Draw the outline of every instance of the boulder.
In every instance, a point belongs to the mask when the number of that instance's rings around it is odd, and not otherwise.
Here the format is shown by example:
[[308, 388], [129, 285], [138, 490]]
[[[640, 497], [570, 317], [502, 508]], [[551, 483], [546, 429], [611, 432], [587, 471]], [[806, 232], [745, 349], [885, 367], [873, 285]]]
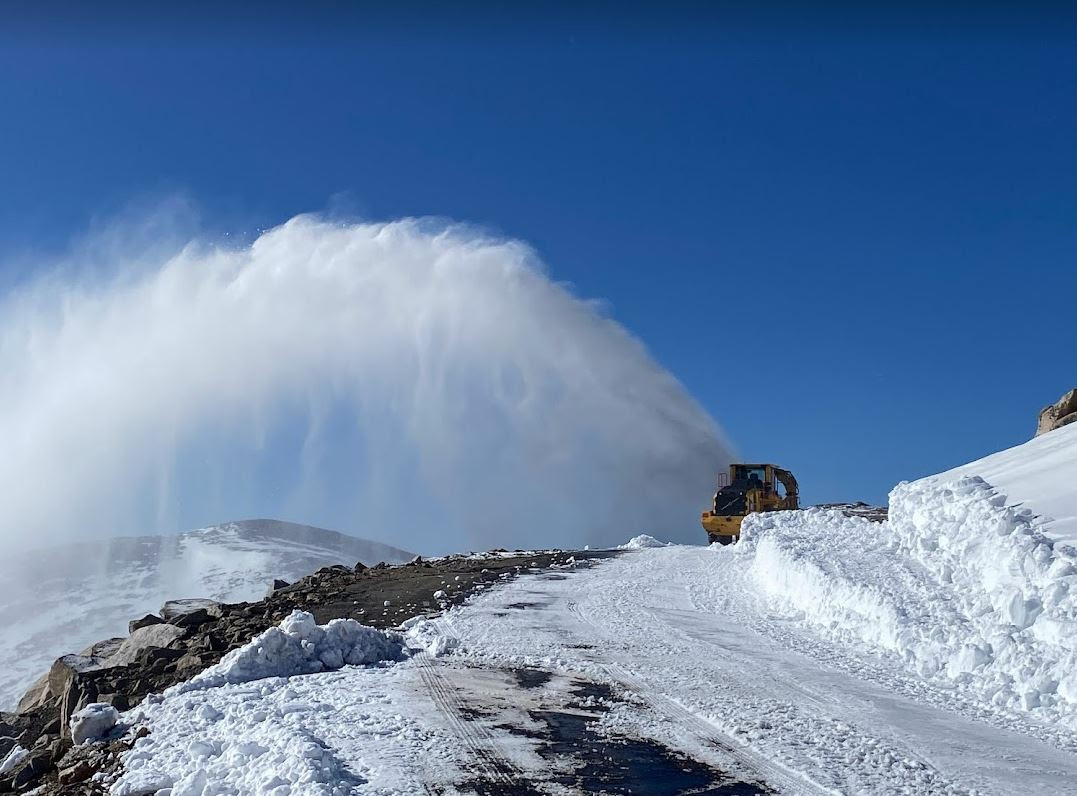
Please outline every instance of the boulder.
[[271, 584], [267, 592], [267, 598], [272, 596], [275, 593], [292, 585], [288, 581], [281, 579], [274, 579]]
[[122, 637], [115, 637], [96, 642], [85, 649], [79, 654], [84, 657], [90, 657], [105, 660], [114, 654], [126, 640]]
[[107, 666], [128, 665], [136, 661], [143, 650], [151, 648], [161, 648], [168, 647], [185, 633], [184, 628], [173, 624], [152, 624], [135, 630], [103, 663]]
[[38, 748], [31, 751], [28, 757], [14, 770], [11, 782], [16, 791], [24, 789], [30, 784], [39, 778], [51, 768], [51, 751], [47, 748]]
[[19, 713], [26, 713], [46, 705], [58, 705], [61, 710], [61, 722], [66, 723], [67, 718], [83, 698], [82, 687], [79, 682], [80, 675], [103, 668], [106, 662], [98, 657], [79, 655], [66, 655], [55, 661], [48, 673], [33, 684], [20, 701], [18, 707]]
[[129, 634], [133, 633], [141, 628], [164, 623], [165, 619], [153, 614], [147, 614], [141, 618], [130, 621], [128, 625], [128, 630]]
[[214, 618], [206, 608], [200, 608], [175, 617], [170, 620], [170, 626], [174, 626], [178, 628], [196, 628], [210, 621]]
[[220, 615], [221, 603], [215, 600], [200, 598], [193, 599], [183, 599], [167, 601], [162, 607], [159, 614], [165, 622], [172, 622], [179, 617], [202, 609], [213, 615]]
[[1036, 437], [1077, 421], [1077, 388], [1074, 388], [1061, 397], [1057, 402], [1044, 408], [1039, 414]]

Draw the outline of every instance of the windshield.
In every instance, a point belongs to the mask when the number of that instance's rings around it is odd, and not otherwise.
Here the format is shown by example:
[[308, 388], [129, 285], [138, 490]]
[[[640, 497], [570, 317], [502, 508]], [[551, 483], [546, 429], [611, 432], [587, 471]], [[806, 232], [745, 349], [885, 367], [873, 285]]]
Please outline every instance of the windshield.
[[749, 480], [754, 477], [761, 481], [766, 481], [766, 468], [763, 466], [756, 467], [740, 465], [734, 467], [734, 481]]

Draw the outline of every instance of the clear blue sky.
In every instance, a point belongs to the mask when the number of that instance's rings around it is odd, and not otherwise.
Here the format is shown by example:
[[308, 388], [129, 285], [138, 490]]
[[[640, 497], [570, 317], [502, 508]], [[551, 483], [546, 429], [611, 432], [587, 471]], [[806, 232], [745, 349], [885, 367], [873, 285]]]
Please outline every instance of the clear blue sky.
[[573, 283], [581, 295], [609, 300], [611, 314], [637, 334], [719, 420], [746, 458], [776, 461], [797, 471], [810, 500], [881, 499], [895, 482], [955, 465], [1030, 437], [1038, 408], [1077, 383], [1077, 27], [1049, 4], [1012, 14], [993, 8], [923, 6], [870, 18], [840, 6], [817, 6], [807, 21], [790, 5], [746, 13], [667, 4], [665, 11], [610, 6], [523, 13], [462, 4], [449, 13], [410, 3], [391, 13], [373, 7], [322, 7], [316, 12], [233, 6], [199, 17], [173, 12], [82, 12], [48, 4], [33, 12], [8, 4], [0, 46], [0, 259], [9, 263], [0, 283], [25, 278], [26, 253], [58, 250], [92, 223], [135, 202], [180, 192], [196, 200], [211, 228], [250, 231], [303, 211], [339, 208], [375, 218], [430, 214], [475, 222], [533, 243], [558, 279]]

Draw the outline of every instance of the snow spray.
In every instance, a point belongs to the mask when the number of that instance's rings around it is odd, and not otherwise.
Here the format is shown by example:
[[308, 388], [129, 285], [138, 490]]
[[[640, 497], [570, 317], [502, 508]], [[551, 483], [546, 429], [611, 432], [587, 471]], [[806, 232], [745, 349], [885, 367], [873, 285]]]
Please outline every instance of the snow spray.
[[642, 531], [687, 542], [701, 536], [695, 521], [730, 450], [715, 422], [641, 343], [594, 304], [551, 280], [529, 246], [462, 226], [410, 219], [381, 223], [342, 223], [301, 215], [241, 246], [190, 242], [162, 254], [125, 257], [122, 265], [78, 269], [78, 261], [20, 287], [0, 303], [0, 537], [7, 547], [43, 544], [69, 537], [167, 532], [252, 516], [269, 516], [320, 525], [427, 553], [503, 547], [611, 545]]

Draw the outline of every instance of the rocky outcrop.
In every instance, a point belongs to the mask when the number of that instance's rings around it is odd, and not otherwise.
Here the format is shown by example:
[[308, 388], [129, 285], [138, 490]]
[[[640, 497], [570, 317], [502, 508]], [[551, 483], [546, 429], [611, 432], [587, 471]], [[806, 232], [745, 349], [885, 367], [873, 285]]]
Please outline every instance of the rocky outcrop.
[[1077, 421], [1077, 387], [1068, 392], [1057, 402], [1044, 408], [1039, 415], [1036, 437]]

